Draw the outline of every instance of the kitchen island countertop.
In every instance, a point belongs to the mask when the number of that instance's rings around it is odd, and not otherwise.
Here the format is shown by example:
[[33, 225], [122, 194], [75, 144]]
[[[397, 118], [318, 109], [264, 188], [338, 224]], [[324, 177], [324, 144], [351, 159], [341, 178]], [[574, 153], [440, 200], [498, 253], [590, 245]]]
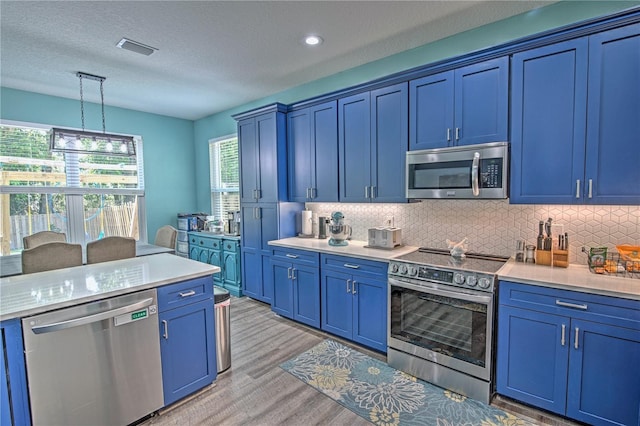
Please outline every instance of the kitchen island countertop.
[[0, 278], [0, 321], [29, 316], [40, 313], [129, 293], [214, 274], [220, 271], [219, 267], [191, 260], [171, 254], [165, 253], [93, 264], [29, 274]]
[[640, 300], [640, 279], [591, 273], [587, 265], [579, 265], [571, 264], [567, 268], [545, 266], [516, 262], [512, 257], [497, 273], [499, 279], [503, 280], [554, 288], [631, 299]]
[[416, 251], [419, 247], [409, 246], [401, 246], [391, 250], [371, 248], [366, 247], [367, 243], [366, 241], [349, 240], [347, 246], [330, 246], [327, 239], [305, 238], [292, 237], [283, 239], [269, 241], [268, 244], [272, 246], [314, 251], [322, 253], [354, 257], [370, 260], [387, 262], [391, 259]]

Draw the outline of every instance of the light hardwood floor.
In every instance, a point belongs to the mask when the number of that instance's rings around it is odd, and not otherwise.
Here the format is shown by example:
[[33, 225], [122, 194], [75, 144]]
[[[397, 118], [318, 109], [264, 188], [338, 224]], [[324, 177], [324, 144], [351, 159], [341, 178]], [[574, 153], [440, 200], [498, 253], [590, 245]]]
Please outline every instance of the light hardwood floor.
[[[385, 356], [319, 331], [275, 315], [266, 304], [245, 297], [231, 299], [231, 342], [232, 364], [230, 369], [219, 375], [214, 385], [164, 410], [158, 415], [143, 422], [142, 426], [230, 425], [371, 425], [367, 421], [302, 382], [280, 368], [281, 363], [309, 349], [327, 338], [332, 338], [381, 360], [386, 361]], [[535, 410], [528, 410], [512, 404], [506, 406], [500, 405], [503, 410], [529, 415], [534, 424], [568, 425], [572, 423], [544, 416]]]

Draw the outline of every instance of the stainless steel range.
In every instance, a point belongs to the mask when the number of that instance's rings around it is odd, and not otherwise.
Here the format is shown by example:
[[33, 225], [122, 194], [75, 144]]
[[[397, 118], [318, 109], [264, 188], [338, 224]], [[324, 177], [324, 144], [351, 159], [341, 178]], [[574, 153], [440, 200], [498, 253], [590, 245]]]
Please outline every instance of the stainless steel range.
[[488, 404], [492, 393], [494, 340], [493, 336], [495, 293], [497, 285], [496, 273], [509, 258], [503, 257], [469, 253], [462, 259], [452, 257], [447, 250], [438, 250], [422, 248], [415, 252], [390, 261], [388, 273], [389, 292], [388, 345], [387, 359], [389, 365], [434, 384]]

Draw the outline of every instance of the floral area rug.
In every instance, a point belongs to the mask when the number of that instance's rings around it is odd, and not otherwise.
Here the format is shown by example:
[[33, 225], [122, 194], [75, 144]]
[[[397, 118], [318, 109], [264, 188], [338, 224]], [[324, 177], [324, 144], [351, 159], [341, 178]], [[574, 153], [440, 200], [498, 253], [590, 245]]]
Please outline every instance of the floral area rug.
[[281, 365], [283, 369], [362, 417], [377, 425], [403, 425], [472, 426], [507, 425], [512, 426], [529, 425], [530, 423], [496, 408], [430, 384], [390, 367], [386, 364], [332, 340], [327, 340]]

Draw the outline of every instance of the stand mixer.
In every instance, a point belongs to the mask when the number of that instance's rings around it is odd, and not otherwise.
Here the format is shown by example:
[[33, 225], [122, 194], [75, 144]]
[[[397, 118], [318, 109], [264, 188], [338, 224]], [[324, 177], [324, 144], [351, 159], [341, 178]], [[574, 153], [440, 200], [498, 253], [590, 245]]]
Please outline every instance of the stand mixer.
[[351, 236], [352, 228], [348, 225], [344, 223], [344, 215], [340, 212], [333, 212], [331, 215], [331, 222], [327, 226], [327, 232], [330, 238], [328, 244], [332, 246], [344, 246], [348, 245], [347, 239]]

